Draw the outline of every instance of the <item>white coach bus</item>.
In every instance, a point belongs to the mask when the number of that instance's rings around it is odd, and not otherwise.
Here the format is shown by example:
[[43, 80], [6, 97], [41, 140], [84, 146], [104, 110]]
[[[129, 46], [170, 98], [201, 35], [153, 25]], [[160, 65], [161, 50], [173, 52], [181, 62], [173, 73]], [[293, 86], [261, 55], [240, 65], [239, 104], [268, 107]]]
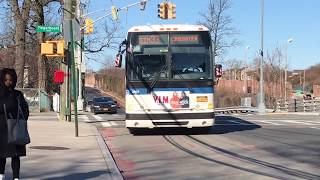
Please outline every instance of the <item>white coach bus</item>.
[[132, 27], [128, 32], [127, 39], [121, 43], [116, 60], [116, 66], [121, 68], [122, 59], [122, 55], [125, 51], [126, 92], [125, 98], [126, 102], [126, 127], [132, 131], [138, 128], [177, 127], [185, 127], [189, 128], [198, 127], [211, 127], [214, 123], [215, 118], [214, 111], [214, 86], [217, 78], [221, 76], [221, 65], [215, 65], [210, 34], [207, 27], [200, 25], [148, 25]]

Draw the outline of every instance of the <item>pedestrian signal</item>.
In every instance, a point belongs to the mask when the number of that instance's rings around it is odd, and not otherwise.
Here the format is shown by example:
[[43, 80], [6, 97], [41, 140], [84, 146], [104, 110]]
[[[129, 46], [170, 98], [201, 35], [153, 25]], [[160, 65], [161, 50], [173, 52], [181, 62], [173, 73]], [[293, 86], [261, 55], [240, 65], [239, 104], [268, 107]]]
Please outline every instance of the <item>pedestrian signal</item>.
[[41, 43], [41, 55], [44, 55], [48, 57], [64, 57], [64, 40], [60, 40], [58, 41], [46, 41], [45, 43]]

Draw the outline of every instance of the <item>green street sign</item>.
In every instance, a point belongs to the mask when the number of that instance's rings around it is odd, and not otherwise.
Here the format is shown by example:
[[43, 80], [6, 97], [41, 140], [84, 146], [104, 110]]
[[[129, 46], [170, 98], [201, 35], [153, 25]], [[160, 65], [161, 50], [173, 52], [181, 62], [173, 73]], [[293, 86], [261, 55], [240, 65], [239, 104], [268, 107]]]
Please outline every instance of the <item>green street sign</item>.
[[37, 32], [61, 32], [60, 26], [37, 26], [36, 31]]

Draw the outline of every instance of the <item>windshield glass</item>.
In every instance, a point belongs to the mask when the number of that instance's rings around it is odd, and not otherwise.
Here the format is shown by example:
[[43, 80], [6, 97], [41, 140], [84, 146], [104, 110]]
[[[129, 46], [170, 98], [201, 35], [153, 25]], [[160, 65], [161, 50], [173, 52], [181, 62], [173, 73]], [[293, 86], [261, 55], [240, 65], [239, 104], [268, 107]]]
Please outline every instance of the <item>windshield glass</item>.
[[211, 72], [212, 74], [212, 65], [210, 53], [211, 53], [210, 37], [208, 32], [151, 32], [147, 33], [132, 33], [128, 35], [129, 43], [129, 51], [127, 55], [127, 76], [129, 80], [142, 80], [151, 81], [155, 79], [164, 80], [197, 79], [208, 79], [212, 77]]
[[114, 100], [110, 97], [101, 97], [97, 98], [94, 98], [93, 101], [96, 102], [107, 102], [112, 101]]

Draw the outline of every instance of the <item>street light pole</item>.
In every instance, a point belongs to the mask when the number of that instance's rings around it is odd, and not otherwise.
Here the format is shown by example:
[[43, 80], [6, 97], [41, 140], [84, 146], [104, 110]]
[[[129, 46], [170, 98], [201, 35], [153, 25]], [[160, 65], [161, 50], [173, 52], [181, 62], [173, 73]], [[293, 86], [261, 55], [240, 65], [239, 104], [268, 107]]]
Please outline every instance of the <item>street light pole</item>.
[[245, 96], [247, 96], [248, 90], [248, 78], [247, 74], [248, 68], [248, 63], [247, 61], [248, 57], [247, 59], [248, 53], [249, 48], [250, 50], [250, 46], [246, 46], [245, 51], [245, 75], [244, 79], [245, 81], [244, 86], [246, 86], [242, 89], [244, 89]]
[[288, 63], [288, 47], [289, 43], [290, 43], [294, 40], [291, 38], [289, 38], [286, 43], [286, 51], [285, 66], [285, 78], [284, 82], [285, 80], [284, 84], [285, 86], [284, 91], [284, 93], [285, 107], [287, 111], [287, 77], [288, 65], [287, 61]]
[[261, 0], [261, 49], [260, 56], [261, 54], [260, 65], [260, 94], [259, 99], [258, 112], [261, 114], [265, 114], [266, 110], [264, 100], [263, 82], [264, 81], [263, 74], [263, 39], [264, 31], [263, 33], [264, 27], [264, 0]]

